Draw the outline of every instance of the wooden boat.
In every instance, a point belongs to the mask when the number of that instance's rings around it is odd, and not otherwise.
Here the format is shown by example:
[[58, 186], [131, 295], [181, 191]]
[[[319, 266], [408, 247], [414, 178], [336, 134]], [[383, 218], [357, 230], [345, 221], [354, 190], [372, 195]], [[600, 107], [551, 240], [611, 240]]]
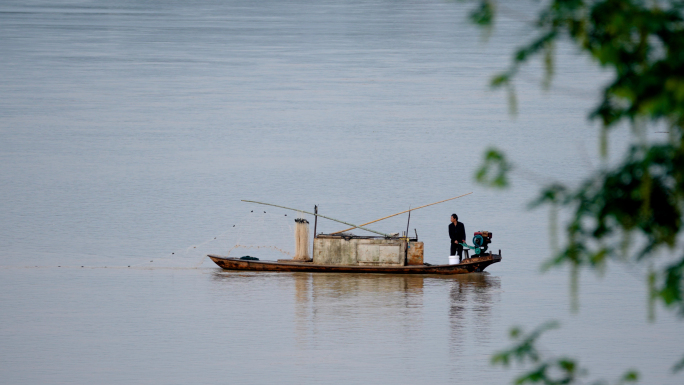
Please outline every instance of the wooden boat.
[[220, 267], [227, 270], [252, 271], [293, 272], [315, 272], [348, 273], [421, 274], [431, 274], [450, 275], [484, 271], [487, 266], [501, 261], [501, 254], [489, 254], [464, 259], [461, 263], [454, 265], [419, 265], [397, 266], [365, 266], [343, 265], [323, 265], [310, 262], [301, 262], [287, 261], [289, 262], [245, 260], [238, 258], [231, 258], [214, 255], [207, 256]]
[[[409, 225], [407, 221], [407, 229], [401, 237], [398, 233], [386, 234], [362, 227], [409, 211], [409, 221], [411, 209], [360, 225], [355, 225], [319, 214], [316, 205], [313, 213], [268, 203], [244, 200], [243, 201], [291, 210], [315, 216], [313, 244], [313, 258], [308, 257], [308, 221], [299, 218], [295, 220], [296, 255], [293, 260], [262, 261], [247, 257], [239, 258], [224, 257], [216, 255], [207, 256], [219, 266], [225, 270], [288, 272], [325, 272], [348, 273], [423, 274], [453, 275], [484, 271], [487, 266], [501, 261], [501, 250], [498, 254], [486, 253], [487, 247], [491, 240], [491, 232], [485, 231], [476, 232], [473, 241], [476, 247], [466, 245], [465, 258], [461, 263], [452, 265], [432, 265], [423, 263], [423, 242], [419, 242], [417, 232], [413, 238], [408, 235]], [[318, 216], [354, 227], [328, 234], [316, 233], [316, 225]], [[378, 234], [374, 236], [360, 236], [346, 232], [354, 229], [359, 229]], [[414, 210], [459, 198], [460, 196], [412, 209]], [[474, 249], [477, 254], [470, 259], [467, 249]]]

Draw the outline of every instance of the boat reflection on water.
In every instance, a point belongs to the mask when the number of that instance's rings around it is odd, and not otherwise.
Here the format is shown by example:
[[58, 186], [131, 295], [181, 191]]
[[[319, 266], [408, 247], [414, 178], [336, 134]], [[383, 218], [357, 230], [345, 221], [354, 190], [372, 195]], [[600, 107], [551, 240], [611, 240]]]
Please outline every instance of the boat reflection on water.
[[491, 319], [493, 306], [500, 300], [501, 278], [487, 273], [478, 274], [469, 274], [453, 277], [450, 284], [450, 298], [449, 319], [451, 327], [450, 338], [451, 354], [458, 356], [464, 346], [475, 343], [486, 344], [491, 338]]
[[[335, 332], [354, 330], [376, 330], [390, 328], [402, 333], [409, 333], [418, 326], [423, 304], [423, 294], [424, 278], [419, 276], [359, 274], [323, 274], [297, 273], [291, 275], [294, 279], [296, 304], [296, 324], [298, 340], [311, 333], [315, 334], [328, 331]], [[334, 324], [337, 330], [327, 330]]]
[[[282, 304], [293, 300], [292, 314], [295, 340], [303, 348], [309, 348], [324, 339], [363, 337], [366, 333], [399, 336], [407, 343], [415, 339], [414, 343], [420, 343], [426, 324], [441, 324], [447, 327], [439, 329], [449, 341], [449, 350], [458, 357], [462, 344], [489, 338], [492, 308], [499, 299], [500, 278], [486, 273], [474, 273], [449, 276], [433, 275], [345, 274], [224, 272], [214, 273], [215, 280], [225, 283], [230, 282], [233, 289], [243, 285], [276, 291], [275, 295]], [[290, 317], [283, 314], [283, 320]]]

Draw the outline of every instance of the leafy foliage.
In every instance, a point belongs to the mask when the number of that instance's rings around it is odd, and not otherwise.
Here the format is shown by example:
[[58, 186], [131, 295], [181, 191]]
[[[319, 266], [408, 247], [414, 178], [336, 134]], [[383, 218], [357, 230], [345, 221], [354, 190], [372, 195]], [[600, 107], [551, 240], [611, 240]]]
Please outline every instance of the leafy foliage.
[[490, 149], [485, 153], [484, 163], [477, 172], [476, 177], [478, 182], [497, 188], [503, 188], [507, 187], [509, 183], [508, 178], [508, 171], [513, 167], [506, 159], [505, 155], [495, 149]]
[[[594, 59], [600, 66], [612, 69], [615, 78], [601, 90], [602, 98], [588, 117], [601, 121], [601, 156], [607, 155], [606, 136], [611, 130], [626, 126], [632, 127], [632, 143], [619, 163], [587, 175], [579, 187], [572, 188], [558, 182], [543, 188], [532, 206], [547, 205], [564, 207], [574, 214], [563, 227], [568, 240], [546, 264], [546, 268], [565, 265], [570, 267], [575, 289], [578, 273], [582, 268], [601, 272], [609, 261], [658, 267], [650, 269], [648, 279], [652, 309], [656, 300], [684, 317], [684, 258], [682, 244], [684, 197], [684, 1], [600, 0], [551, 0], [538, 3], [538, 13], [534, 23], [537, 36], [515, 51], [510, 68], [492, 78], [491, 85], [495, 88], [504, 87], [513, 92], [513, 82], [521, 66], [536, 57], [541, 57], [546, 68], [544, 86], [550, 84], [553, 73], [554, 45], [561, 40], [569, 42]], [[508, 182], [507, 173], [515, 167], [499, 149], [489, 149], [476, 176], [481, 183], [496, 187], [505, 187]], [[498, 9], [494, 0], [480, 0], [471, 15], [472, 21], [488, 30], [492, 28]], [[543, 369], [535, 378], [544, 383], [572, 383], [575, 371], [557, 361], [552, 364], [566, 375], [567, 382], [546, 382]], [[670, 133], [666, 140], [649, 141], [645, 132], [646, 128], [666, 126]], [[504, 353], [532, 358], [530, 351]], [[541, 371], [548, 362], [532, 360]], [[684, 359], [674, 369], [684, 369]], [[532, 381], [531, 376], [520, 383], [524, 383]], [[506, 363], [499, 353], [499, 362]]]
[[[514, 383], [518, 385], [529, 384], [562, 385], [574, 383], [587, 375], [586, 370], [582, 369], [575, 360], [565, 357], [553, 358], [545, 358], [539, 351], [537, 342], [544, 332], [558, 327], [558, 322], [547, 322], [528, 334], [524, 334], [520, 328], [513, 328], [510, 333], [511, 338], [515, 341], [514, 345], [510, 348], [495, 354], [491, 360], [493, 364], [508, 367], [514, 362], [521, 364], [531, 364], [533, 368], [515, 379]], [[624, 384], [638, 381], [639, 376], [637, 372], [629, 369], [616, 384]], [[597, 385], [605, 382], [593, 382]]]
[[[556, 0], [543, 4], [534, 25], [539, 34], [532, 41], [516, 50], [513, 57], [513, 62], [509, 69], [493, 78], [491, 83], [495, 87], [510, 86], [520, 66], [536, 55], [542, 54], [548, 78], [553, 74], [553, 51], [555, 40], [567, 38], [598, 61], [599, 65], [615, 69], [616, 77], [603, 91], [603, 99], [595, 109], [591, 116], [600, 118], [606, 127], [612, 126], [624, 119], [633, 120], [640, 117], [655, 119], [665, 118], [680, 127], [684, 122], [684, 41], [684, 28], [682, 17], [683, 1], [662, 1], [616, 0], [585, 1], [579, 0]], [[471, 19], [480, 26], [489, 27], [494, 23], [496, 6], [492, 0], [481, 0], [479, 5], [471, 14]]]

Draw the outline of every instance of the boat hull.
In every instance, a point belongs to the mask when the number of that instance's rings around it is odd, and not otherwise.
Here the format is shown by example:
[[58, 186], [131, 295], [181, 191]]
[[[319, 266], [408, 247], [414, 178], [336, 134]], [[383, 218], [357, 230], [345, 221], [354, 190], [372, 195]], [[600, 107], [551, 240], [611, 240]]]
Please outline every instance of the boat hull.
[[236, 258], [230, 258], [213, 255], [207, 256], [220, 267], [226, 270], [253, 271], [292, 272], [315, 272], [348, 273], [421, 274], [433, 274], [450, 275], [484, 271], [487, 266], [501, 261], [501, 255], [490, 254], [480, 257], [468, 258], [458, 265], [383, 266], [358, 266], [336, 265], [319, 265], [308, 262], [286, 262], [243, 260]]

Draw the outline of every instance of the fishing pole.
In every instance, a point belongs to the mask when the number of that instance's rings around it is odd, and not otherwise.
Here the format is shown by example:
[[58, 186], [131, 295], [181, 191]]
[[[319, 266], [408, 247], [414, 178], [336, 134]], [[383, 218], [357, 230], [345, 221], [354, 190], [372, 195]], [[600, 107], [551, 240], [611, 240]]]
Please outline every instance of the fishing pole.
[[[471, 192], [466, 194], [465, 194], [452, 198], [433, 203], [417, 207], [416, 208], [407, 210], [394, 214], [362, 224], [362, 225], [331, 233], [329, 235], [333, 235], [337, 234], [358, 228], [363, 228], [359, 226], [364, 226], [395, 216], [408, 212], [416, 210], [433, 205], [456, 199], [473, 193]], [[368, 229], [363, 229], [366, 230]]]

